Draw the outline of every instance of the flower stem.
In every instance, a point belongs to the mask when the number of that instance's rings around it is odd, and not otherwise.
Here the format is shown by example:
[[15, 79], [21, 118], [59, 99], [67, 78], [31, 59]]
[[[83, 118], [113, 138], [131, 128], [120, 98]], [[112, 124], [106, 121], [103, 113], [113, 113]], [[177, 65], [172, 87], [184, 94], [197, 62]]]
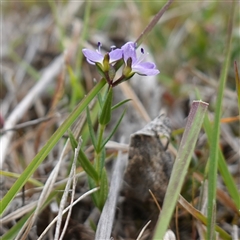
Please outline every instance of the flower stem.
[[114, 82], [112, 83], [112, 87], [114, 87], [118, 85], [127, 79], [126, 78], [123, 74], [121, 77]]

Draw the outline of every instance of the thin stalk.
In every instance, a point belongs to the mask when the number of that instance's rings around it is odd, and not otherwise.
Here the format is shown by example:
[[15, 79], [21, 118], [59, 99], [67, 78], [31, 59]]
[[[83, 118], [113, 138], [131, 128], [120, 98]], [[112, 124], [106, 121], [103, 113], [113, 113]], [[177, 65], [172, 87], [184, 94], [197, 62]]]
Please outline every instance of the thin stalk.
[[214, 124], [212, 134], [210, 150], [210, 156], [209, 171], [208, 178], [209, 182], [208, 193], [208, 212], [207, 235], [207, 239], [215, 239], [215, 230], [214, 225], [215, 227], [216, 205], [216, 199], [217, 177], [218, 161], [219, 155], [218, 148], [219, 144], [220, 128], [220, 121], [222, 109], [223, 94], [224, 92], [229, 65], [231, 52], [232, 32], [233, 25], [234, 11], [234, 2], [233, 2], [229, 20], [228, 35], [226, 50], [226, 55], [220, 77], [220, 81], [216, 103], [216, 108], [214, 120]]
[[157, 23], [160, 19], [164, 13], [170, 6], [172, 4], [173, 0], [169, 0], [159, 12], [155, 15], [153, 19], [141, 34], [135, 42], [136, 44], [137, 42], [137, 46], [139, 46], [151, 31], [153, 28]]

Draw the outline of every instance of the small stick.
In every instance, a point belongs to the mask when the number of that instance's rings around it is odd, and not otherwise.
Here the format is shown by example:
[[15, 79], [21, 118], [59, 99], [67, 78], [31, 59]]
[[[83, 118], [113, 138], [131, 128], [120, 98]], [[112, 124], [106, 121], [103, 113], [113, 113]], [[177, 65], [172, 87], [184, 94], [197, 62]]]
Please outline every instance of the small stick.
[[135, 42], [137, 45], [138, 46], [142, 43], [144, 38], [146, 38], [146, 37], [153, 28], [157, 23], [164, 13], [169, 7], [172, 4], [173, 0], [169, 0], [160, 11], [156, 14], [152, 20], [142, 33], [140, 35], [136, 41]]
[[57, 116], [52, 116], [50, 117], [44, 117], [36, 119], [22, 123], [18, 124], [11, 128], [5, 129], [0, 129], [0, 135], [2, 135], [6, 133], [8, 131], [14, 131], [24, 128], [31, 126], [37, 125], [37, 124], [48, 121], [53, 118]]

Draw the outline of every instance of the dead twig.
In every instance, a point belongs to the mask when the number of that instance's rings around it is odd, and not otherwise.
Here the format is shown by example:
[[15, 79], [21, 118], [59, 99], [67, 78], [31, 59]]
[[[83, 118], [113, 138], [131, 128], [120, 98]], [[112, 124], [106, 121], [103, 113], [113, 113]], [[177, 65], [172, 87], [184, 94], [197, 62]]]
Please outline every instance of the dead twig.
[[40, 118], [29, 121], [15, 125], [14, 127], [7, 129], [0, 129], [0, 135], [2, 135], [9, 131], [14, 131], [28, 127], [32, 126], [37, 125], [43, 122], [46, 122], [55, 117], [59, 117], [56, 115], [55, 116], [45, 117]]

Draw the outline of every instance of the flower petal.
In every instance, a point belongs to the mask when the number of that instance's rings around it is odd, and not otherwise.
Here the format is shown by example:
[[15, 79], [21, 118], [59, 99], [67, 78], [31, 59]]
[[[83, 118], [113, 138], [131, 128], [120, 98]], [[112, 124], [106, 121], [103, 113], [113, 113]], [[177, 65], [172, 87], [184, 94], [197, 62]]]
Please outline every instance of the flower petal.
[[153, 76], [159, 74], [160, 72], [156, 67], [154, 63], [146, 62], [142, 63], [136, 64], [133, 66], [132, 67], [132, 71], [137, 73], [141, 75]]
[[155, 69], [156, 67], [156, 65], [154, 63], [150, 62], [141, 62], [134, 65], [139, 65], [144, 68], [151, 69]]
[[123, 54], [124, 60], [126, 63], [129, 58], [133, 59], [132, 60], [132, 63], [135, 63], [137, 60], [135, 45], [135, 43], [133, 42], [128, 42], [124, 45], [123, 45], [121, 49], [123, 50]]
[[111, 63], [116, 61], [122, 58], [123, 54], [123, 51], [120, 49], [114, 49], [116, 50], [111, 50], [113, 51], [109, 52], [110, 62]]
[[95, 65], [97, 63], [93, 62], [87, 58], [86, 57], [87, 62], [92, 65]]
[[82, 51], [84, 55], [87, 59], [89, 63], [93, 64], [97, 62], [101, 63], [103, 62], [103, 58], [102, 54], [99, 53], [99, 52], [87, 49], [83, 49]]

